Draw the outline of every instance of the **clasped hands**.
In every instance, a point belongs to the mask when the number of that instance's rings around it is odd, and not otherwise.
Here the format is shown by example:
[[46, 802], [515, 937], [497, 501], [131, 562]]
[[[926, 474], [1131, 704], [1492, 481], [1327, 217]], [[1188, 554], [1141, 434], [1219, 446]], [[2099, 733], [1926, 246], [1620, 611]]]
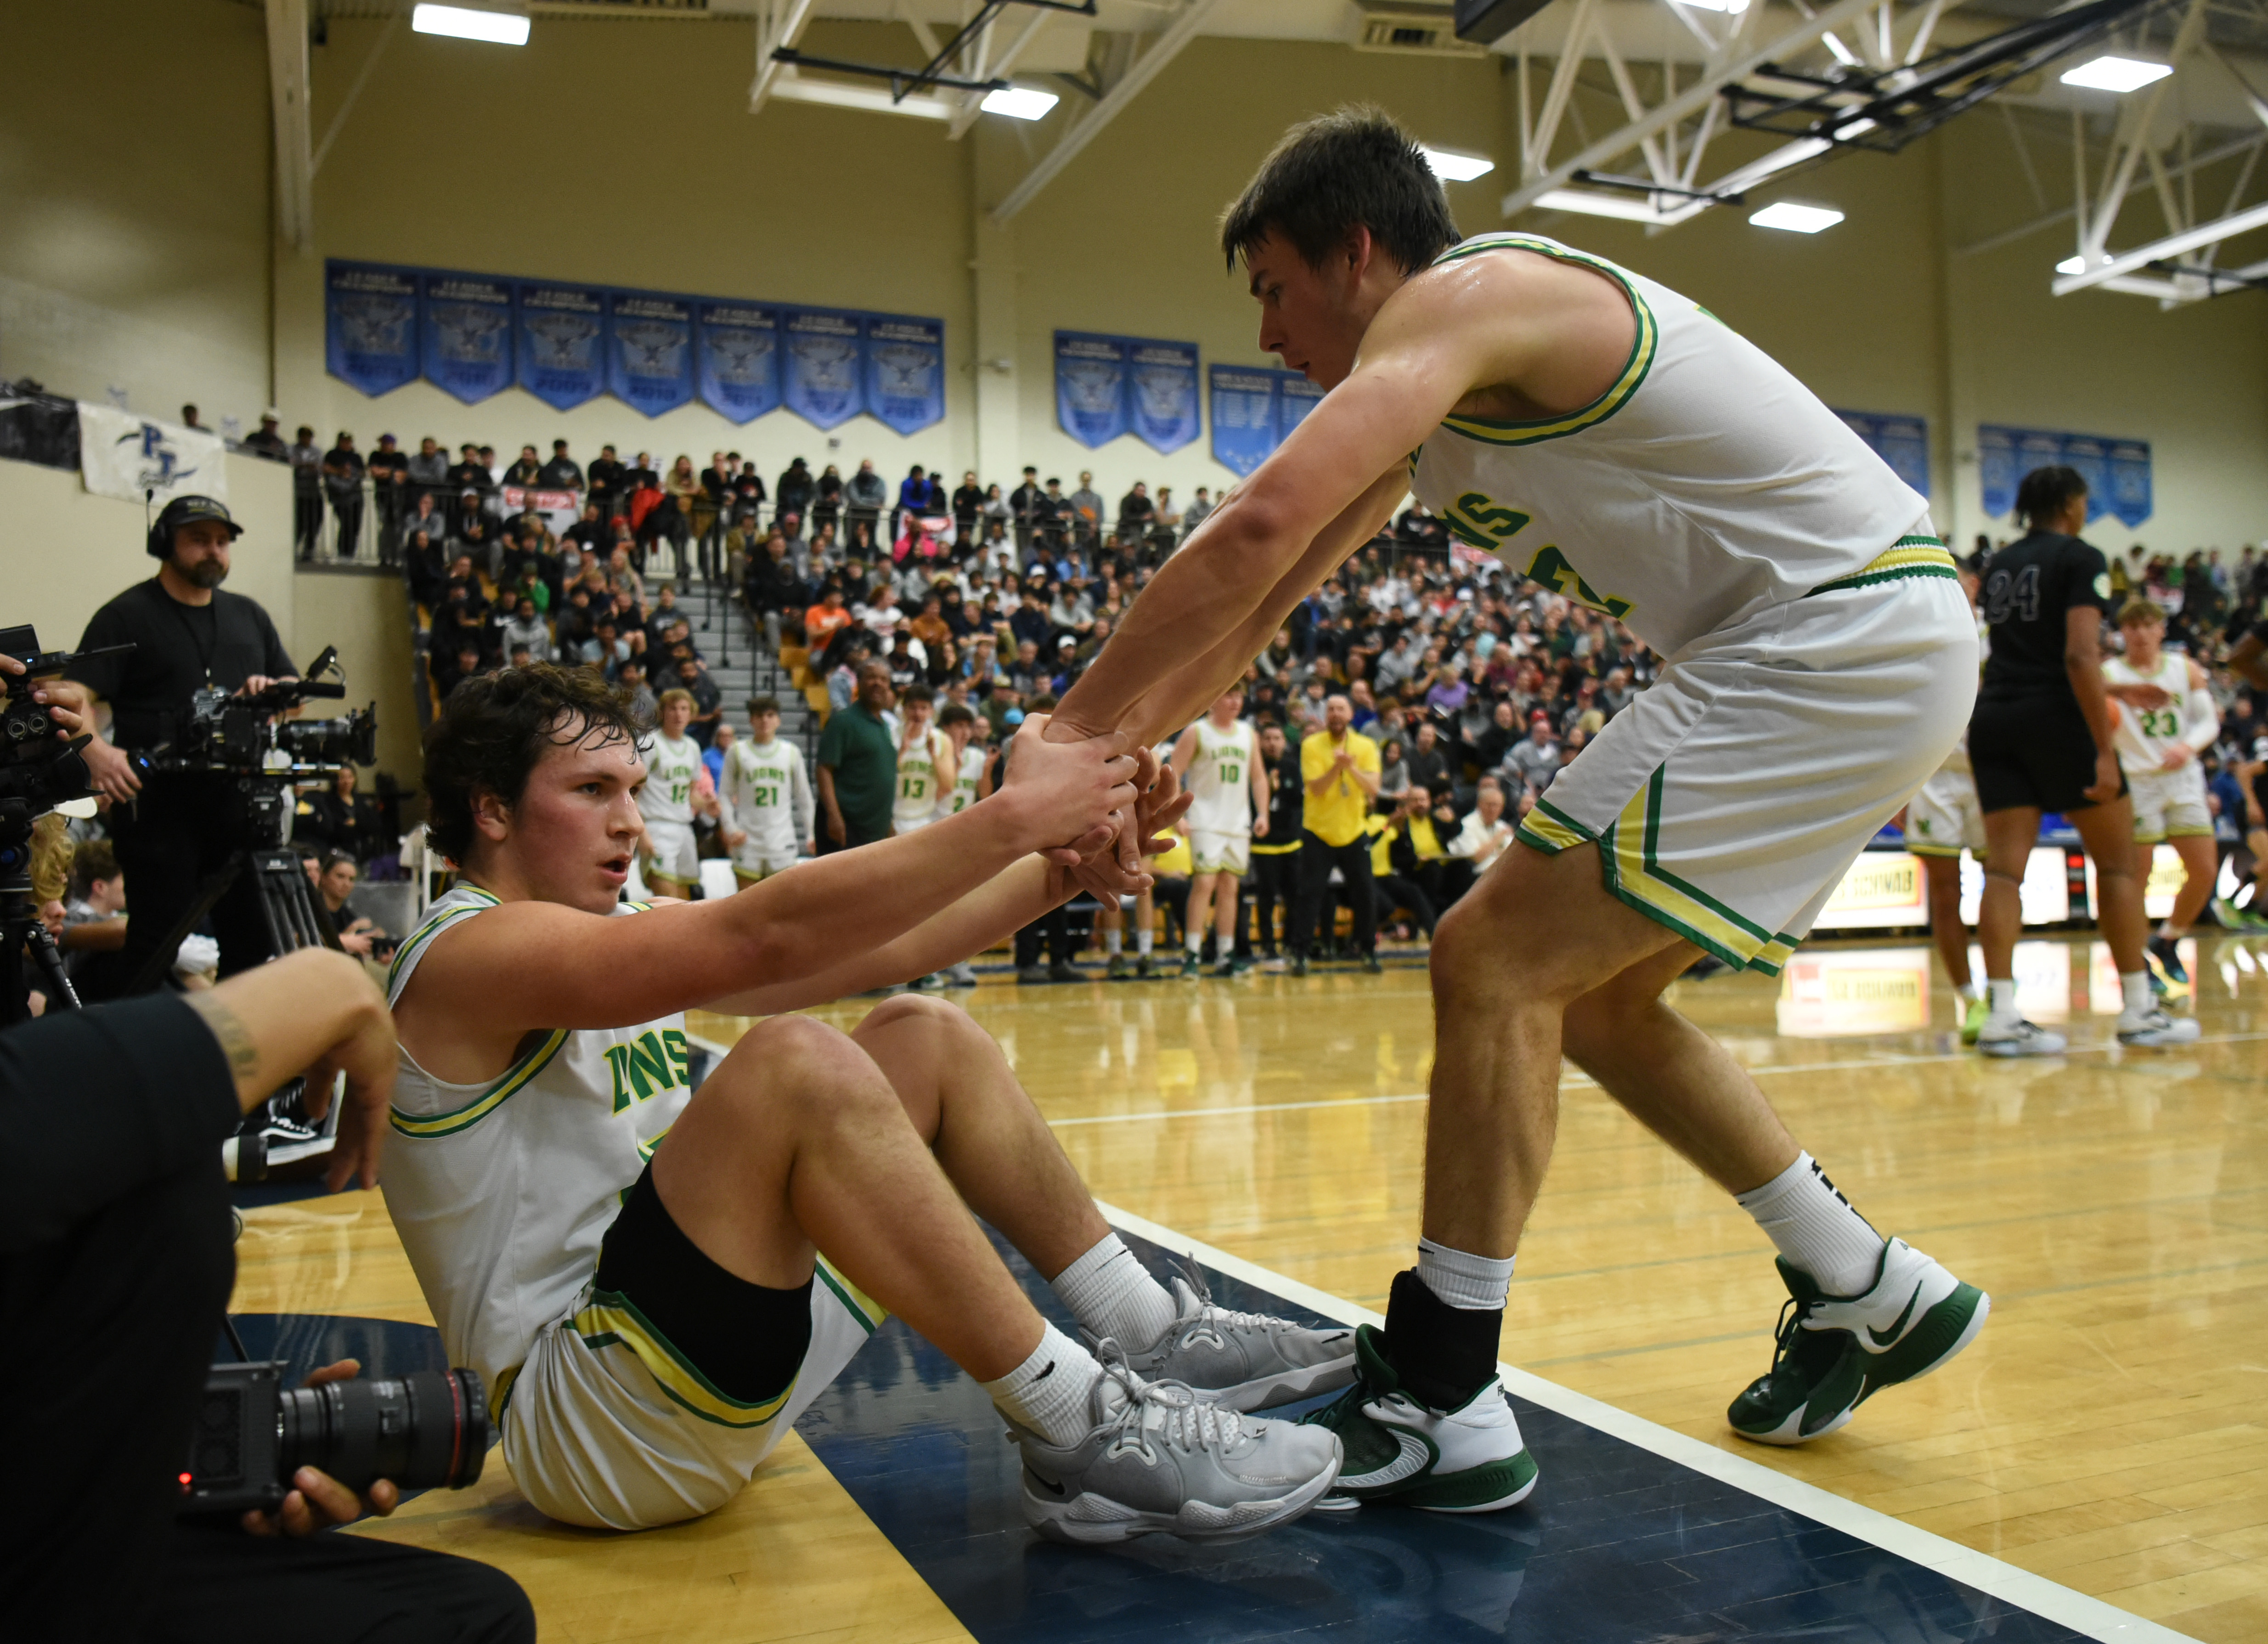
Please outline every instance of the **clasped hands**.
[[1051, 736], [1049, 715], [1032, 715], [1018, 735], [1018, 757], [1035, 766], [1049, 755], [1074, 748], [1103, 755], [1105, 768], [1119, 785], [1112, 791], [1117, 800], [1101, 824], [1067, 842], [1042, 849], [1041, 854], [1068, 883], [1103, 899], [1147, 891], [1154, 882], [1141, 859], [1163, 853], [1174, 846], [1174, 829], [1191, 802], [1173, 770], [1146, 748], [1128, 748], [1128, 739], [1121, 731], [1087, 736], [1055, 722], [1059, 734]]

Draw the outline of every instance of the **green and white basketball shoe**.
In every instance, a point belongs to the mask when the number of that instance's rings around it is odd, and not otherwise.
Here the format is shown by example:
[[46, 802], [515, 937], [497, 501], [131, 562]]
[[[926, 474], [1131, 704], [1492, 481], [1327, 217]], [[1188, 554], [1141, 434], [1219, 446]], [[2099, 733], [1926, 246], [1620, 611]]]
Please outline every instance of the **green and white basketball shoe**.
[[1772, 1368], [1735, 1398], [1727, 1414], [1734, 1431], [1756, 1441], [1792, 1446], [1832, 1433], [1849, 1422], [1858, 1405], [1881, 1390], [1925, 1375], [1958, 1353], [1976, 1338], [1990, 1313], [1990, 1298], [1898, 1238], [1887, 1242], [1874, 1286], [1859, 1297], [1827, 1296], [1810, 1275], [1780, 1259], [1777, 1264], [1792, 1299], [1783, 1308]]
[[1337, 1433], [1345, 1455], [1334, 1494], [1361, 1503], [1387, 1501], [1444, 1513], [1484, 1513], [1511, 1507], [1525, 1500], [1537, 1483], [1538, 1468], [1527, 1449], [1500, 1380], [1493, 1377], [1462, 1405], [1452, 1411], [1432, 1410], [1401, 1390], [1399, 1377], [1384, 1354], [1382, 1332], [1365, 1324], [1356, 1331], [1357, 1381], [1337, 1400], [1302, 1419]]
[[1976, 1044], [1989, 1017], [1989, 1004], [1984, 998], [1978, 998], [1966, 1001], [1959, 1042], [1965, 1045]]

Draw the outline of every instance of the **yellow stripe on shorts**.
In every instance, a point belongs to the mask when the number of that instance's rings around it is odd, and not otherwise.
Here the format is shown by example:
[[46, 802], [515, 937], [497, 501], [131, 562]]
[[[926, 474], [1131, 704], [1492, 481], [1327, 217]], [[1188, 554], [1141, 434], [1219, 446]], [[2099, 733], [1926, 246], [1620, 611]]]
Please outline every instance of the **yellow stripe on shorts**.
[[1540, 798], [1527, 817], [1521, 821], [1515, 836], [1521, 842], [1550, 856], [1593, 840], [1594, 835]]
[[1776, 935], [1660, 866], [1657, 855], [1666, 769], [1665, 763], [1633, 798], [1599, 842], [1608, 888], [1620, 899], [1728, 963], [1777, 976], [1801, 939], [1784, 933]]
[[634, 1353], [668, 1397], [696, 1417], [719, 1426], [747, 1430], [768, 1424], [784, 1408], [793, 1390], [796, 1378], [773, 1397], [754, 1403], [735, 1399], [715, 1386], [663, 1337], [627, 1298], [616, 1293], [593, 1291], [590, 1304], [574, 1315], [573, 1327], [584, 1346], [593, 1351], [621, 1345]]
[[1913, 578], [1930, 577], [1958, 579], [1955, 562], [1940, 540], [1925, 534], [1904, 536], [1853, 575], [1822, 584], [1802, 597], [1808, 598], [1830, 592]]

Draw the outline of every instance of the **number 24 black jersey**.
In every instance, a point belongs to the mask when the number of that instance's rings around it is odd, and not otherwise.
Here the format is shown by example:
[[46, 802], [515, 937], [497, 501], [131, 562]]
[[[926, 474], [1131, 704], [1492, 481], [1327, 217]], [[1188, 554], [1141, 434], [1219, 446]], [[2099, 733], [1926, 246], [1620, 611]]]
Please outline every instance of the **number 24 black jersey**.
[[2101, 551], [2078, 538], [2036, 530], [1991, 556], [1978, 601], [1990, 630], [1989, 651], [1980, 690], [1981, 697], [2005, 699], [2069, 695], [2065, 660], [2067, 610], [2088, 606], [2107, 614], [2111, 608], [2107, 563]]

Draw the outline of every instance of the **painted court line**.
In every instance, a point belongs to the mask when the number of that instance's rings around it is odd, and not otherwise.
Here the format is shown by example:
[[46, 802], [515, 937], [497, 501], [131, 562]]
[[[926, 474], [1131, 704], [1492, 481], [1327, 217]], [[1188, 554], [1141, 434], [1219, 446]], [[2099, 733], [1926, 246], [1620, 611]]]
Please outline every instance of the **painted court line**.
[[[1403, 1104], [1427, 1101], [1426, 1093], [1398, 1093], [1390, 1095], [1270, 1103], [1259, 1103], [1052, 1118], [1048, 1121], [1053, 1129], [1281, 1112], [1330, 1108]], [[1753, 1077], [1968, 1062], [1985, 1063], [1972, 1051], [1890, 1055], [1815, 1063], [1757, 1066], [1745, 1069]], [[2268, 1031], [2206, 1036], [2193, 1043], [2198, 1046], [2268, 1040]], [[1561, 1088], [1597, 1088], [1596, 1080], [1572, 1072], [1562, 1075]], [[2114, 1048], [2110, 1044], [2079, 1046], [2065, 1053], [2066, 1057], [2096, 1054]], [[2042, 1063], [2061, 1058], [2040, 1058]]]
[[[1524, 1399], [1922, 1567], [2107, 1644], [2198, 1644], [2185, 1635], [1992, 1557], [1513, 1367], [1499, 1364], [1504, 1385]], [[1098, 1204], [1108, 1222], [1168, 1250], [1187, 1251], [1200, 1263], [1344, 1323], [1383, 1325], [1383, 1316], [1108, 1204]]]

